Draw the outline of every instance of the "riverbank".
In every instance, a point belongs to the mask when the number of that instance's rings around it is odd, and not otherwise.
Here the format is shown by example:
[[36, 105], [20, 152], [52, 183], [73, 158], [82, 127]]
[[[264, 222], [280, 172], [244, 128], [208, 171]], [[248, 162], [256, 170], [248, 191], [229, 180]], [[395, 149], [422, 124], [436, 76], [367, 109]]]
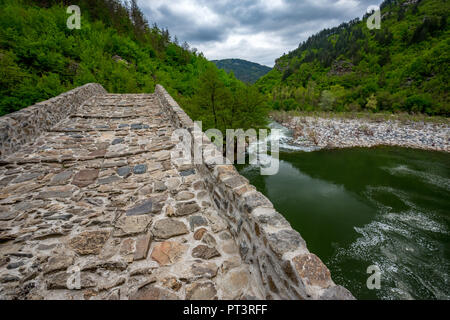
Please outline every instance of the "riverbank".
[[352, 116], [351, 114], [344, 115], [322, 114], [309, 114], [277, 112], [271, 114], [273, 119], [291, 130], [294, 138], [293, 143], [299, 146], [321, 149], [328, 148], [372, 147], [380, 145], [395, 146], [436, 151], [450, 152], [450, 125], [447, 119], [403, 117], [383, 115]]

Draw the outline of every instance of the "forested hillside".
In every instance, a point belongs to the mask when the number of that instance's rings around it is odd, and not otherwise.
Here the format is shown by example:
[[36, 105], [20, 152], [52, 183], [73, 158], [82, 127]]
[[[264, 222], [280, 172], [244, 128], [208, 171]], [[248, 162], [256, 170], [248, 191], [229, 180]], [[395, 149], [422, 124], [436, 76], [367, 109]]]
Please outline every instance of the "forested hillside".
[[256, 82], [260, 78], [268, 73], [272, 69], [266, 66], [255, 63], [249, 61], [238, 59], [224, 59], [222, 60], [212, 60], [216, 65], [219, 69], [223, 69], [228, 73], [233, 72], [236, 78], [244, 82], [252, 84]]
[[286, 110], [365, 111], [383, 111], [421, 113], [436, 115], [450, 116], [449, 90], [450, 60], [450, 32], [447, 20], [450, 10], [450, 2], [446, 0], [387, 0], [381, 6], [381, 29], [369, 29], [366, 22], [369, 15], [365, 15], [362, 20], [358, 18], [331, 29], [326, 29], [308, 39], [295, 50], [277, 60], [275, 68], [267, 75], [257, 82], [259, 89], [266, 94], [272, 108]]
[[[0, 115], [7, 114], [90, 82], [101, 83], [110, 93], [152, 93], [156, 83], [162, 84], [195, 120], [202, 120], [205, 128], [256, 127], [265, 125], [265, 111], [256, 103], [262, 99], [260, 93], [219, 69], [186, 43], [180, 45], [175, 37], [171, 36], [168, 30], [161, 29], [155, 24], [147, 21], [135, 1], [105, 0], [0, 0]], [[81, 9], [81, 29], [70, 30], [66, 23], [70, 15], [66, 12], [68, 5], [78, 5]]]

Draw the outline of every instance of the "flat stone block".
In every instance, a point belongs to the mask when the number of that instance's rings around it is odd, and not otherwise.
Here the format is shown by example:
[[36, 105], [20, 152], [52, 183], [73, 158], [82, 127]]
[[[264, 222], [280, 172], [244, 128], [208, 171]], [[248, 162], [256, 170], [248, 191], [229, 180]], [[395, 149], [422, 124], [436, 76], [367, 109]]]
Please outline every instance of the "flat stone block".
[[152, 200], [148, 200], [128, 210], [126, 214], [128, 216], [135, 216], [148, 214], [152, 212], [153, 205], [153, 201]]
[[168, 239], [177, 236], [183, 235], [189, 233], [187, 226], [183, 222], [168, 218], [170, 219], [164, 219], [157, 221], [154, 225], [152, 229], [152, 233], [156, 238], [163, 239]]

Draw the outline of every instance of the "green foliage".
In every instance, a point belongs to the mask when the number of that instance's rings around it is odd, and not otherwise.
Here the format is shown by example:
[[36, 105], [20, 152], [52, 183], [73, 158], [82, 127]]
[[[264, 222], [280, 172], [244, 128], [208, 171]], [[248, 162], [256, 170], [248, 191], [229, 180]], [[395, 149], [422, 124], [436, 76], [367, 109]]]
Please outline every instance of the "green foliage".
[[433, 36], [437, 32], [445, 29], [446, 25], [446, 16], [432, 16], [430, 17], [426, 16], [423, 20], [422, 24], [419, 25], [415, 30], [411, 40], [412, 43], [420, 42], [426, 40], [428, 36]]
[[228, 128], [241, 128], [245, 130], [252, 128], [260, 128], [266, 125], [267, 108], [265, 106], [265, 100], [263, 95], [253, 86], [246, 85], [235, 78], [226, 79], [226, 74], [222, 71], [218, 71], [214, 65], [210, 64], [200, 76], [198, 85], [188, 111], [194, 119], [202, 120], [204, 129], [214, 128], [221, 130], [224, 134]]
[[368, 100], [367, 104], [366, 105], [366, 109], [370, 110], [371, 111], [376, 111], [377, 107], [377, 100], [375, 96], [375, 94], [372, 94]]
[[327, 90], [324, 90], [322, 93], [319, 104], [320, 108], [324, 111], [328, 111], [333, 110], [335, 102], [336, 102], [336, 98], [331, 91]]
[[424, 94], [417, 94], [411, 96], [406, 99], [406, 107], [410, 110], [415, 113], [422, 113], [427, 111], [431, 106], [431, 99], [430, 95]]
[[432, 115], [450, 116], [449, 85], [448, 80], [450, 61], [450, 32], [447, 22], [447, 17], [450, 13], [450, 3], [444, 0], [422, 0], [415, 3], [404, 0], [385, 0], [381, 6], [382, 21], [380, 30], [369, 30], [366, 25], [367, 15], [361, 20], [356, 18], [335, 28], [326, 29], [311, 37], [295, 50], [277, 60], [274, 69], [256, 83], [257, 87], [269, 98], [269, 105], [274, 109], [289, 110], [293, 108], [304, 110], [356, 111], [360, 110], [421, 113]]
[[226, 109], [230, 102], [231, 98], [230, 91], [226, 88], [224, 82], [220, 79], [218, 70], [210, 64], [205, 71], [201, 74], [195, 96], [195, 104], [200, 107], [198, 111], [203, 113], [198, 115], [198, 118], [204, 118], [206, 123], [206, 127], [219, 128], [219, 120], [223, 129], [224, 125], [223, 120], [219, 118], [222, 113], [222, 110]]

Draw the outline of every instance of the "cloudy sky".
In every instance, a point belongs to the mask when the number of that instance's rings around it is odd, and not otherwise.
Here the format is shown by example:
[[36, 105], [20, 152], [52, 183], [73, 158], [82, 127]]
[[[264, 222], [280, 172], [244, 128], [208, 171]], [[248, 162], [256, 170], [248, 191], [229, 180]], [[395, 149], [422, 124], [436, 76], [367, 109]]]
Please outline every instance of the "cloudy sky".
[[171, 34], [177, 36], [180, 42], [186, 41], [193, 47], [197, 48], [209, 59], [239, 58], [270, 66], [274, 66], [274, 60], [282, 55], [298, 47], [299, 43], [305, 40], [311, 35], [327, 27], [337, 26], [341, 23], [363, 15], [370, 5], [379, 5], [382, 0], [223, 0], [137, 0], [151, 24], [155, 22], [161, 27], [168, 28]]

